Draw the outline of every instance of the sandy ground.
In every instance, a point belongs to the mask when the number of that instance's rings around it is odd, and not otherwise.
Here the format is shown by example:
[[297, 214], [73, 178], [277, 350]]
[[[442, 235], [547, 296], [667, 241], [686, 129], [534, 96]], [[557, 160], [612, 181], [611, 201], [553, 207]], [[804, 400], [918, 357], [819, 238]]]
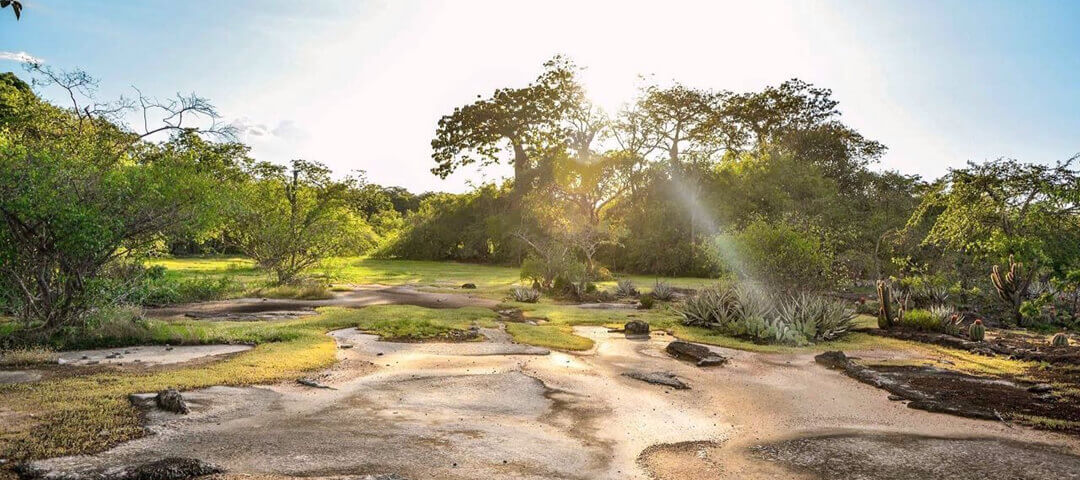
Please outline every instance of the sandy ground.
[[497, 305], [497, 301], [467, 294], [426, 292], [408, 286], [358, 285], [353, 291], [335, 293], [334, 298], [322, 300], [303, 300], [260, 298], [244, 298], [193, 304], [186, 304], [145, 310], [148, 317], [168, 317], [184, 315], [209, 318], [226, 317], [233, 319], [249, 318], [253, 320], [258, 320], [276, 316], [291, 316], [298, 312], [311, 311], [318, 307], [327, 306], [359, 307], [388, 304], [404, 304], [435, 308], [458, 308], [468, 306], [477, 306], [493, 308]]
[[[888, 400], [886, 393], [814, 364], [812, 354], [770, 355], [714, 348], [732, 359], [726, 366], [703, 369], [669, 358], [662, 349], [673, 338], [660, 334], [632, 340], [601, 328], [579, 327], [576, 331], [597, 341], [593, 350], [575, 355], [514, 345], [500, 332], [487, 331], [489, 343], [421, 344], [388, 343], [350, 329], [331, 333], [340, 343], [354, 346], [339, 352], [344, 361], [320, 379], [334, 389], [315, 389], [292, 384], [245, 388], [216, 387], [185, 393], [193, 412], [188, 417], [152, 411], [146, 419], [154, 434], [98, 455], [50, 459], [35, 465], [53, 473], [82, 472], [175, 456], [196, 458], [223, 466], [235, 478], [397, 475], [389, 478], [639, 479], [868, 478], [1074, 478], [1080, 470], [1078, 441], [1060, 435], [910, 409]], [[692, 388], [678, 391], [625, 377], [630, 370], [672, 372]], [[987, 462], [972, 458], [994, 456]]]

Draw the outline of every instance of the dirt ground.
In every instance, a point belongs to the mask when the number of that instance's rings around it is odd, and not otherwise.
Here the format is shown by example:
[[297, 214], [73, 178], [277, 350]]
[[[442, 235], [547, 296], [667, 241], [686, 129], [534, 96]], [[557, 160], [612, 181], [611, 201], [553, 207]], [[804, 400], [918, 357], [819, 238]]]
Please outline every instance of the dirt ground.
[[[816, 364], [812, 354], [763, 354], [713, 348], [731, 359], [725, 366], [704, 369], [669, 357], [663, 349], [673, 338], [657, 332], [647, 339], [633, 339], [596, 327], [578, 327], [574, 331], [597, 342], [591, 351], [569, 354], [515, 345], [501, 332], [487, 330], [488, 342], [407, 344], [384, 342], [351, 329], [331, 333], [338, 342], [353, 346], [338, 352], [344, 361], [317, 379], [333, 389], [315, 389], [291, 383], [249, 388], [216, 387], [185, 393], [192, 411], [187, 417], [152, 410], [145, 418], [153, 434], [97, 455], [49, 459], [33, 465], [55, 476], [84, 474], [171, 457], [189, 457], [219, 465], [229, 473], [217, 478], [260, 478], [303, 477], [445, 479], [490, 478], [540, 479], [967, 478], [1078, 478], [1080, 443], [1074, 437], [911, 409], [888, 399], [888, 393]], [[671, 373], [691, 387], [682, 391], [623, 376], [629, 371]], [[883, 358], [903, 352], [851, 352], [865, 358]]]

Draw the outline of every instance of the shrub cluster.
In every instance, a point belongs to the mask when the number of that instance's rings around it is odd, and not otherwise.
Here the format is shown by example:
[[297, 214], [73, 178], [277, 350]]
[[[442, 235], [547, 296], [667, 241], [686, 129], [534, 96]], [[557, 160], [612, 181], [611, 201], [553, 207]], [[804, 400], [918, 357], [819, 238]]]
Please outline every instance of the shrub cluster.
[[705, 289], [687, 299], [680, 310], [684, 324], [715, 329], [729, 335], [748, 338], [761, 342], [795, 345], [801, 345], [838, 338], [847, 332], [854, 324], [854, 312], [846, 303], [818, 295], [803, 293], [782, 297], [777, 300], [749, 283], [737, 286], [721, 285]]

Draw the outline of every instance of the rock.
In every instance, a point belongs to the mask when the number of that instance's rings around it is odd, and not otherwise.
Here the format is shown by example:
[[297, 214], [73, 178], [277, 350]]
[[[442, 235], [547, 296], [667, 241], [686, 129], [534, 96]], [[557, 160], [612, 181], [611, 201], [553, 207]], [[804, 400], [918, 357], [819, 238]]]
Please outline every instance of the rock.
[[296, 382], [302, 385], [314, 388], [325, 389], [329, 389], [334, 390], [334, 388], [317, 382], [311, 379], [305, 378], [300, 378]]
[[846, 367], [848, 363], [848, 359], [842, 351], [826, 351], [814, 357], [816, 362], [828, 368], [835, 369], [842, 369]]
[[67, 471], [51, 471], [36, 467], [31, 464], [23, 464], [16, 467], [16, 473], [23, 479], [42, 479], [93, 480], [105, 479], [116, 480], [183, 480], [217, 474], [226, 472], [223, 468], [197, 459], [178, 457], [170, 457], [137, 465], [131, 465], [109, 468], [102, 471], [81, 472]]
[[672, 341], [665, 349], [666, 352], [676, 358], [694, 362], [700, 367], [720, 365], [726, 363], [727, 358], [714, 353], [709, 348], [704, 346], [683, 341]]
[[1037, 384], [1028, 388], [1027, 391], [1036, 394], [1043, 394], [1051, 392], [1052, 386], [1048, 384]]
[[649, 372], [631, 371], [621, 374], [627, 377], [653, 384], [666, 386], [681, 390], [689, 389], [690, 387], [679, 379], [676, 375], [668, 372]]
[[342, 344], [338, 347], [341, 349], [350, 349], [354, 347], [354, 345], [350, 344]]
[[473, 283], [465, 283], [460, 287], [463, 289], [475, 289], [478, 287]]
[[176, 390], [172, 388], [159, 392], [155, 398], [155, 403], [160, 409], [180, 414], [188, 414], [190, 410], [183, 399], [182, 395]]
[[640, 320], [633, 320], [626, 323], [623, 330], [626, 335], [648, 335], [650, 331], [650, 327], [648, 323]]

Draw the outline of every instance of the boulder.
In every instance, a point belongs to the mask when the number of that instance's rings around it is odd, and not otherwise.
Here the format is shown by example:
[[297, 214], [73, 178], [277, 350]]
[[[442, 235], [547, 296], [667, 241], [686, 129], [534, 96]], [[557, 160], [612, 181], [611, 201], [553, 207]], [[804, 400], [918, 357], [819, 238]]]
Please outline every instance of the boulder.
[[695, 362], [697, 366], [702, 367], [721, 365], [725, 363], [728, 359], [711, 351], [708, 347], [683, 341], [673, 341], [664, 349], [668, 354], [678, 359]]
[[460, 287], [463, 289], [475, 289], [478, 287], [473, 283], [465, 283]]
[[176, 390], [172, 388], [159, 392], [155, 398], [155, 403], [160, 409], [179, 414], [189, 414], [189, 409], [181, 394]]
[[648, 335], [650, 331], [650, 327], [648, 323], [640, 320], [631, 320], [625, 324], [623, 331], [627, 335]]

